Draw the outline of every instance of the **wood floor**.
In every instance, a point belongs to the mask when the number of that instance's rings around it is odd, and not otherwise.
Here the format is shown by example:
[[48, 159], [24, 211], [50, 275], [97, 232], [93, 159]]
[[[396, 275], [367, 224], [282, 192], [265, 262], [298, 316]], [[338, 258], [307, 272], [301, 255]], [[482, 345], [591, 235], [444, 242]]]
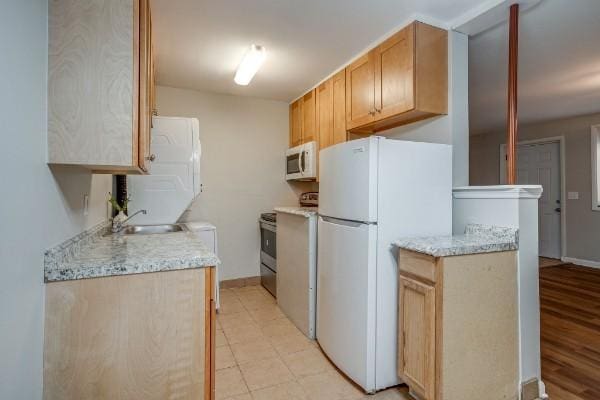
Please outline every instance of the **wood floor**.
[[542, 377], [551, 400], [600, 400], [600, 270], [577, 266], [570, 264], [540, 268], [541, 337]]

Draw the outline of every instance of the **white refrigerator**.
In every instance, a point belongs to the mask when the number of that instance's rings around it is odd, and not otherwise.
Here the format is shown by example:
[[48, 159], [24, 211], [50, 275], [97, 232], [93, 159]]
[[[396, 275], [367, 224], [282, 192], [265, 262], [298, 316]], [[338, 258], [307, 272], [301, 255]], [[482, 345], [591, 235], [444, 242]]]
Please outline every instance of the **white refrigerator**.
[[320, 187], [318, 233], [317, 314], [316, 336], [321, 348], [340, 370], [369, 393], [401, 383], [397, 376], [398, 289], [397, 254], [391, 244], [395, 239], [408, 236], [450, 234], [452, 214], [452, 148], [448, 145], [402, 141], [373, 136], [328, 147], [320, 152]]

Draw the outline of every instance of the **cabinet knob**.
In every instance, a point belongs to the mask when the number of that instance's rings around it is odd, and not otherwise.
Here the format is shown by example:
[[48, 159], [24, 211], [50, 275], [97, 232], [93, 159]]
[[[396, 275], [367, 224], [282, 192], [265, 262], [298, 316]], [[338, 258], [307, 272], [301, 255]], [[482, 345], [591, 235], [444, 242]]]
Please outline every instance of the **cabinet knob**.
[[154, 162], [156, 158], [156, 155], [155, 154], [151, 154], [151, 155], [146, 157], [146, 160], [149, 160], [150, 162]]

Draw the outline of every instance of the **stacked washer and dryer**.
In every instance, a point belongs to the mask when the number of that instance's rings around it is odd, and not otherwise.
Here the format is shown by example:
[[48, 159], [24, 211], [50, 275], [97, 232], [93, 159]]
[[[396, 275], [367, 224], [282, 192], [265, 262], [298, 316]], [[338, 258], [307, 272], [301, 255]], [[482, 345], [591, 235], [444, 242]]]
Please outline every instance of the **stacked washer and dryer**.
[[[131, 199], [132, 210], [144, 209], [148, 212], [144, 215], [137, 215], [132, 222], [139, 224], [168, 224], [181, 223], [184, 216], [190, 209], [193, 202], [201, 193], [202, 187], [200, 171], [201, 145], [199, 133], [199, 121], [194, 118], [166, 117], [153, 117], [153, 126], [151, 132], [151, 152], [154, 156], [154, 160], [151, 164], [149, 175], [138, 176], [132, 175], [127, 175], [127, 192]], [[203, 221], [183, 222], [189, 230], [197, 234], [200, 240], [218, 256], [216, 227], [209, 222]], [[217, 308], [219, 308], [218, 293], [219, 269], [217, 266]]]

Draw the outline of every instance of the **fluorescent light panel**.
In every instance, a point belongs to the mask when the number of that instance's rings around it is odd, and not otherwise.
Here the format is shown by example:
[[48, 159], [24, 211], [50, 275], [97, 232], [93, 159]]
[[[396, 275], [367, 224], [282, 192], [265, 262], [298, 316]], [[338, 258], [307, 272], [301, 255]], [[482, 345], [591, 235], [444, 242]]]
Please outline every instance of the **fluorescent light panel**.
[[264, 61], [265, 57], [265, 50], [263, 46], [255, 45], [251, 45], [250, 49], [247, 52], [237, 70], [234, 79], [236, 84], [244, 86], [248, 85]]

